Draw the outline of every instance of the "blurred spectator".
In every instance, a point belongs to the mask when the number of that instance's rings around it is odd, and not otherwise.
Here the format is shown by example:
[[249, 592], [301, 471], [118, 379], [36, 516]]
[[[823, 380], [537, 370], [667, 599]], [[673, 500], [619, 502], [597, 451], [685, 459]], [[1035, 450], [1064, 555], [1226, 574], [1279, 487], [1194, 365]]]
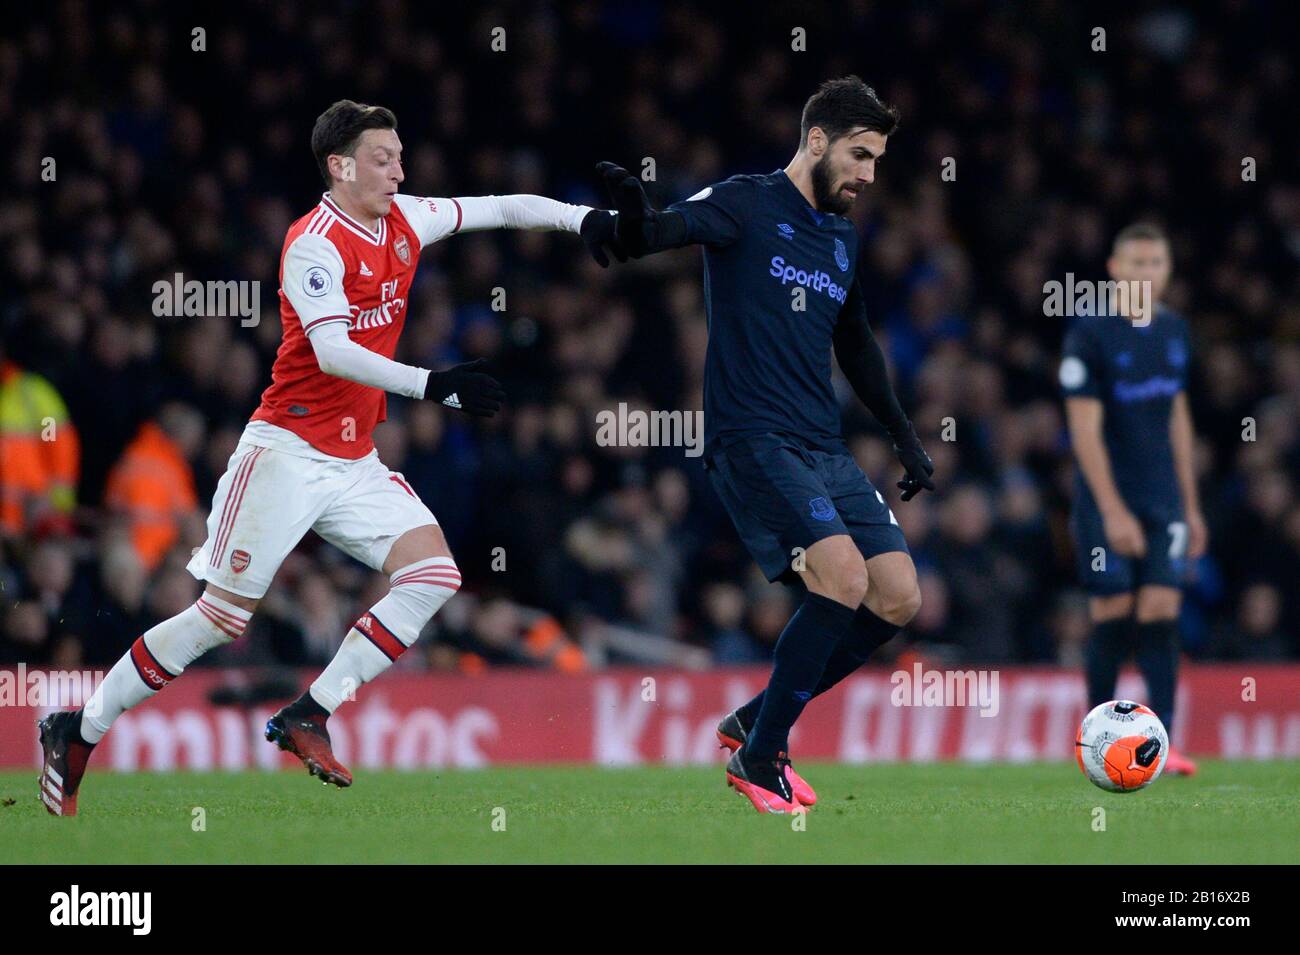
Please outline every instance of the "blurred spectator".
[[31, 600], [12, 604], [5, 616], [3, 632], [0, 636], [0, 664], [25, 663], [29, 665], [49, 664], [51, 655], [48, 639], [48, 622], [39, 605]]
[[1216, 647], [1216, 657], [1232, 660], [1278, 661], [1286, 658], [1289, 645], [1281, 630], [1282, 597], [1278, 589], [1270, 584], [1258, 583], [1250, 586], [1241, 595], [1235, 626], [1225, 625], [1221, 630], [1220, 639]]
[[200, 449], [204, 436], [204, 422], [195, 410], [173, 402], [163, 407], [157, 419], [144, 424], [109, 474], [104, 503], [111, 513], [122, 516], [128, 524], [131, 541], [146, 570], [153, 571], [180, 535], [183, 522], [194, 518], [198, 505], [192, 470], [188, 462]]
[[11, 537], [53, 529], [70, 530], [79, 467], [80, 447], [78, 433], [58, 392], [45, 378], [6, 359], [0, 344], [0, 536]]
[[509, 600], [496, 598], [476, 604], [466, 628], [452, 632], [447, 642], [459, 651], [453, 659], [456, 670], [469, 674], [480, 674], [490, 665], [508, 664], [552, 669], [569, 673], [581, 672], [587, 668], [583, 653], [568, 637], [555, 619], [547, 615], [525, 610]]
[[736, 585], [728, 583], [715, 583], [706, 588], [703, 596], [705, 621], [707, 625], [707, 641], [715, 662], [720, 665], [733, 665], [759, 662], [766, 656], [757, 642], [741, 627], [745, 611], [745, 600], [743, 591]]
[[[1300, 129], [1286, 119], [1297, 83], [1287, 7], [1218, 0], [1149, 17], [1136, 7], [1106, 21], [1113, 52], [1098, 58], [1086, 42], [1088, 18], [1069, 5], [849, 4], [808, 22], [816, 58], [774, 51], [770, 25], [789, 18], [788, 4], [757, 0], [743, 19], [691, 1], [634, 17], [606, 0], [536, 7], [384, 3], [378, 31], [367, 7], [229, 4], [208, 14], [209, 50], [177, 59], [157, 38], [189, 34], [186, 7], [125, 0], [108, 17], [72, 0], [16, 21], [0, 40], [0, 131], [13, 147], [0, 212], [0, 586], [0, 659], [113, 661], [156, 616], [191, 599], [199, 586], [182, 569], [280, 342], [275, 279], [285, 231], [320, 195], [307, 144], [313, 119], [334, 97], [353, 96], [393, 107], [407, 148], [404, 191], [432, 195], [534, 192], [594, 204], [593, 162], [655, 157], [651, 199], [667, 204], [734, 173], [767, 172], [790, 158], [803, 99], [825, 77], [861, 70], [904, 115], [886, 164], [851, 214], [864, 236], [858, 276], [902, 398], [936, 463], [939, 493], [899, 503], [897, 463], [879, 428], [836, 375], [849, 446], [904, 528], [921, 577], [922, 612], [889, 647], [972, 659], [1077, 662], [1080, 602], [1066, 523], [1070, 468], [1055, 377], [1064, 323], [1043, 316], [1043, 282], [1103, 275], [1109, 235], [1137, 217], [1162, 220], [1173, 240], [1175, 268], [1168, 304], [1187, 315], [1194, 337], [1191, 397], [1211, 551], [1198, 565], [1185, 613], [1197, 656], [1300, 653], [1300, 180], [1286, 160], [1300, 152]], [[681, 250], [602, 272], [573, 237], [493, 232], [457, 237], [424, 249], [396, 358], [428, 367], [484, 356], [508, 387], [506, 412], [488, 423], [392, 396], [376, 444], [437, 515], [466, 580], [402, 667], [696, 665], [766, 659], [794, 607], [786, 587], [759, 581], [699, 461], [678, 448], [602, 447], [595, 442], [595, 415], [624, 401], [636, 409], [698, 410], [707, 339], [699, 250]], [[203, 663], [323, 661], [384, 580], [309, 535], [282, 568], [246, 635]], [[261, 282], [261, 322], [248, 328], [228, 316], [157, 317], [154, 283], [185, 279]], [[510, 61], [470, 53], [491, 9], [512, 24]], [[40, 549], [73, 516], [78, 536]], [[1244, 181], [1239, 156], [1257, 159], [1258, 178]], [[938, 178], [946, 157], [957, 160], [956, 180]], [[48, 417], [58, 439], [38, 441]]]

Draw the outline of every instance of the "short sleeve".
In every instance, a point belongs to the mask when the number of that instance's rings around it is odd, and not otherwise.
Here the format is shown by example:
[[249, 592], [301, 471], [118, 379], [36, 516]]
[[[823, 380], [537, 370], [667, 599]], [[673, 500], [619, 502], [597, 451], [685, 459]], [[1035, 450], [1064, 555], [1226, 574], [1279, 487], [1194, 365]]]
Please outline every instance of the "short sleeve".
[[282, 274], [282, 290], [302, 323], [304, 333], [328, 321], [350, 321], [351, 313], [343, 285], [345, 267], [338, 250], [328, 238], [314, 234], [303, 234], [293, 241], [285, 253]]
[[740, 235], [755, 186], [749, 181], [733, 179], [706, 188], [685, 200], [672, 204], [669, 209], [682, 215], [686, 223], [689, 243], [721, 247], [735, 241]]
[[1102, 394], [1100, 376], [1103, 371], [1095, 340], [1087, 331], [1086, 326], [1077, 323], [1067, 334], [1058, 376], [1064, 397], [1083, 397], [1100, 398]]
[[456, 199], [448, 198], [420, 197], [399, 194], [394, 197], [394, 201], [412, 228], [420, 238], [422, 248], [459, 231], [463, 221], [463, 211]]

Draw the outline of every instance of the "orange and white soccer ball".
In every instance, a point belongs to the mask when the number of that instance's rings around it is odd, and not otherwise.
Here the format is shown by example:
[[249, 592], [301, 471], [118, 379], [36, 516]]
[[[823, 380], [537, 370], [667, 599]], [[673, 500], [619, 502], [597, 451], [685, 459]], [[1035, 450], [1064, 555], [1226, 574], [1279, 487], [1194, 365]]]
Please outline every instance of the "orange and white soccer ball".
[[1097, 786], [1110, 792], [1134, 792], [1148, 786], [1161, 775], [1169, 750], [1168, 736], [1163, 724], [1151, 709], [1137, 702], [1122, 700], [1101, 704], [1087, 714], [1080, 725], [1076, 740], [1076, 757], [1081, 770]]

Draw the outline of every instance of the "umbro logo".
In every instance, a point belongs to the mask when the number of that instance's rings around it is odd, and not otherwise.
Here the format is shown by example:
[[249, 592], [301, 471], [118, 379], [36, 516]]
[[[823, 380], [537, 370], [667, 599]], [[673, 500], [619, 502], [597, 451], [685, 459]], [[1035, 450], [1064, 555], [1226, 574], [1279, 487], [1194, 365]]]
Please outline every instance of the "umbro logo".
[[781, 236], [789, 240], [793, 240], [795, 230], [792, 226], [786, 223], [779, 223], [777, 227]]
[[359, 273], [362, 276], [371, 276], [374, 274], [363, 259], [360, 264]]
[[462, 407], [457, 393], [454, 393], [443, 399], [442, 403], [454, 409], [459, 409]]

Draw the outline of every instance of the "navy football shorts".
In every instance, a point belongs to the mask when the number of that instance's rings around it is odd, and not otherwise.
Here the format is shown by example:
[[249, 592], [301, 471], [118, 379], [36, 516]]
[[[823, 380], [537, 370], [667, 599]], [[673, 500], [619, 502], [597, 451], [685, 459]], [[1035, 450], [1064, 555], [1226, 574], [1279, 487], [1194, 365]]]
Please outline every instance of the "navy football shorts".
[[1080, 582], [1086, 591], [1095, 596], [1109, 596], [1133, 592], [1146, 585], [1180, 588], [1186, 575], [1187, 525], [1176, 511], [1135, 510], [1134, 515], [1142, 525], [1146, 543], [1146, 555], [1141, 558], [1131, 558], [1114, 553], [1107, 543], [1101, 513], [1091, 501], [1076, 503], [1070, 517], [1070, 527], [1076, 549], [1076, 564]]
[[839, 534], [850, 535], [865, 559], [890, 551], [908, 552], [906, 541], [888, 505], [847, 451], [833, 453], [808, 448], [785, 436], [769, 433], [730, 439], [725, 446], [710, 453], [707, 465], [713, 485], [747, 548], [770, 582], [791, 571], [794, 558], [819, 540]]

